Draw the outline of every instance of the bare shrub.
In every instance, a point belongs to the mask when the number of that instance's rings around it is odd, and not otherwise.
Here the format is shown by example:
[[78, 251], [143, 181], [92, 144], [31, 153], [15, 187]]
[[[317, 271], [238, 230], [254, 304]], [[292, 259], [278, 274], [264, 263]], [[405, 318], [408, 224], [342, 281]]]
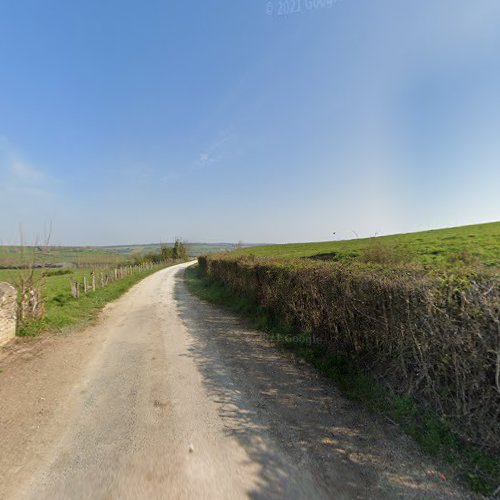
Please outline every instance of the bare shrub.
[[395, 266], [391, 267], [339, 263], [286, 261], [217, 255], [201, 257], [199, 263], [205, 274], [223, 284], [235, 293], [255, 301], [273, 317], [286, 324], [311, 333], [314, 342], [320, 342], [332, 351], [346, 353], [397, 393], [410, 395], [452, 423], [464, 439], [495, 451], [500, 451], [500, 282], [499, 276], [469, 272], [457, 275], [427, 273], [421, 270]]
[[412, 259], [412, 255], [408, 250], [398, 246], [392, 246], [383, 241], [375, 237], [370, 239], [369, 243], [367, 245], [363, 250], [361, 258], [363, 262], [386, 265], [400, 264], [406, 262], [410, 262]]
[[37, 266], [44, 268], [43, 262], [38, 262], [38, 260], [43, 260], [49, 245], [51, 234], [51, 225], [48, 233], [45, 237], [43, 247], [37, 244], [30, 248], [26, 246], [22, 229], [20, 232], [20, 259], [21, 265], [18, 267], [14, 284], [18, 291], [19, 296], [18, 307], [18, 324], [31, 320], [38, 320], [43, 318], [45, 314], [45, 309], [41, 292], [45, 282], [46, 276], [45, 272], [36, 270]]

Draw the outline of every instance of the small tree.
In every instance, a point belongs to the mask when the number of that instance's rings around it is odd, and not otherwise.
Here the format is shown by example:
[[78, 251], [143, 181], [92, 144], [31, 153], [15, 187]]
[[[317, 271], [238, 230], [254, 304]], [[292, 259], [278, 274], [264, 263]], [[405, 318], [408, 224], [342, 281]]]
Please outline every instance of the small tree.
[[160, 251], [160, 260], [162, 261], [166, 261], [170, 259], [174, 258], [174, 249], [165, 245], [162, 245]]
[[[14, 284], [18, 290], [19, 295], [18, 312], [18, 319], [19, 323], [33, 319], [39, 319], [43, 318], [45, 311], [42, 295], [42, 289], [45, 284], [46, 275], [45, 270], [46, 265], [45, 258], [48, 252], [52, 228], [52, 224], [50, 224], [48, 233], [45, 237], [44, 246], [39, 246], [37, 242], [31, 248], [26, 245], [22, 229], [20, 229], [20, 259]], [[36, 267], [40, 270], [36, 273]]]
[[174, 245], [173, 250], [173, 258], [176, 259], [186, 260], [188, 256], [187, 247], [179, 238], [177, 238]]

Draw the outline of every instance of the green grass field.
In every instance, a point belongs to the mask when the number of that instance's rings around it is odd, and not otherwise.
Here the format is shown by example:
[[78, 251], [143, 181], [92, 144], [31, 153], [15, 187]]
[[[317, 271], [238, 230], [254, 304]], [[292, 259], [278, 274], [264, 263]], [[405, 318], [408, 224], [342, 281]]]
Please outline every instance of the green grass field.
[[500, 222], [483, 224], [380, 237], [374, 238], [314, 243], [308, 243], [262, 246], [243, 249], [235, 252], [241, 254], [252, 254], [259, 257], [306, 258], [315, 258], [336, 261], [349, 261], [362, 259], [368, 254], [377, 252], [377, 245], [390, 249], [392, 253], [399, 254], [403, 260], [411, 261], [429, 266], [443, 266], [452, 265], [458, 261], [465, 261], [469, 263], [477, 262], [489, 267], [500, 268]]
[[37, 264], [57, 264], [61, 265], [68, 264], [73, 264], [79, 267], [90, 267], [93, 265], [107, 265], [112, 266], [126, 261], [125, 256], [113, 252], [107, 249], [96, 247], [35, 247], [31, 246], [27, 247], [22, 252], [19, 246], [0, 246], [0, 268], [13, 267], [24, 264], [30, 264], [34, 262]]
[[[24, 323], [19, 327], [18, 336], [33, 336], [45, 331], [60, 331], [68, 327], [83, 326], [94, 319], [105, 304], [116, 299], [132, 286], [147, 276], [158, 270], [156, 269], [139, 272], [109, 284], [105, 288], [99, 289], [86, 295], [82, 295], [78, 300], [71, 296], [70, 277], [81, 282], [85, 274], [88, 278], [92, 269], [84, 269], [72, 270], [63, 275], [49, 275], [43, 280], [42, 294], [46, 313], [43, 319]], [[0, 270], [0, 281], [5, 281], [16, 286], [18, 274], [17, 270]], [[41, 271], [36, 271], [39, 275]]]

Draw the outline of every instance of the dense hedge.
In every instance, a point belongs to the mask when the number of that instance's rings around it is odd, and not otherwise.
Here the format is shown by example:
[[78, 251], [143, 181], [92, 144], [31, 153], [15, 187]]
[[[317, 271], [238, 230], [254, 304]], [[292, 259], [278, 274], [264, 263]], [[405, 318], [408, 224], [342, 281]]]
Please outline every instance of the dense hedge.
[[346, 353], [397, 393], [410, 395], [452, 423], [465, 439], [495, 452], [500, 451], [500, 289], [498, 276], [463, 272], [459, 275], [435, 274], [416, 269], [332, 263], [262, 259], [224, 255], [199, 257], [199, 263], [205, 275], [223, 284], [235, 293], [254, 301], [279, 322], [310, 333], [312, 342], [323, 344], [329, 350]]

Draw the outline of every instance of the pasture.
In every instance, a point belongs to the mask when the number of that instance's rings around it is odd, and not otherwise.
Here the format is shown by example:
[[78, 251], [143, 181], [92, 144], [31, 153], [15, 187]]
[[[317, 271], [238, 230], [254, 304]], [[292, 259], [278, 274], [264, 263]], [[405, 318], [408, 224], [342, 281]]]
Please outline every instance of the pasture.
[[479, 264], [492, 268], [500, 268], [500, 222], [475, 225], [371, 238], [324, 242], [275, 245], [246, 248], [235, 252], [239, 254], [245, 255], [252, 254], [258, 257], [301, 258], [331, 261], [352, 261], [361, 260], [368, 261], [387, 260], [389, 265], [395, 260], [422, 264], [429, 267], [451, 267], [458, 263]]
[[34, 263], [38, 265], [63, 266], [83, 267], [106, 266], [115, 266], [126, 261], [126, 257], [107, 249], [98, 247], [76, 247], [42, 246], [27, 246], [23, 248], [19, 246], [0, 246], [0, 269], [28, 265]]

